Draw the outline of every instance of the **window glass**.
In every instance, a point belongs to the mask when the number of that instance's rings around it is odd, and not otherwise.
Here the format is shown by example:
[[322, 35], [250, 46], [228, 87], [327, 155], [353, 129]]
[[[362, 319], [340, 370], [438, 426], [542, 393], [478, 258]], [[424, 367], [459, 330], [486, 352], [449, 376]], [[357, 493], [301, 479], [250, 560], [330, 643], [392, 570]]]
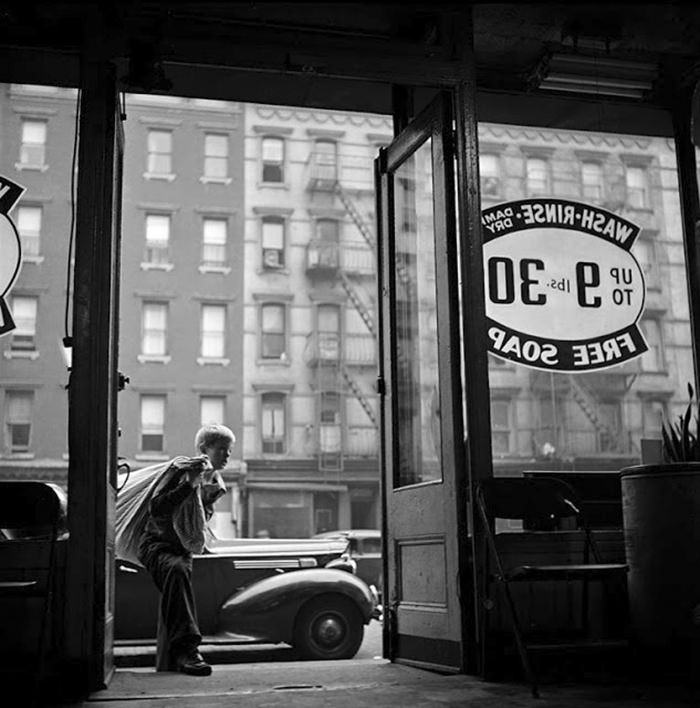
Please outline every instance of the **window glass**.
[[145, 261], [150, 264], [159, 265], [169, 263], [170, 259], [170, 249], [169, 245], [170, 237], [170, 216], [157, 214], [148, 214], [146, 217], [146, 248]]
[[640, 166], [628, 165], [626, 169], [627, 203], [631, 208], [646, 208], [648, 199], [647, 194], [647, 176], [646, 169]]
[[205, 218], [203, 222], [203, 241], [202, 264], [206, 266], [224, 266], [227, 262], [227, 228], [228, 224], [226, 219]]
[[142, 352], [144, 355], [159, 356], [164, 356], [167, 352], [167, 344], [166, 340], [167, 330], [167, 305], [163, 303], [150, 302], [143, 305], [142, 342]]
[[45, 165], [45, 154], [47, 134], [47, 125], [45, 121], [31, 120], [27, 119], [22, 121], [22, 129], [20, 153], [20, 163], [25, 166], [32, 166], [39, 167]]
[[207, 358], [223, 358], [225, 355], [225, 336], [226, 306], [222, 305], [203, 305], [202, 310], [202, 329], [201, 356]]
[[17, 210], [17, 228], [20, 235], [23, 253], [24, 256], [37, 257], [40, 253], [40, 242], [42, 219], [42, 208], [38, 206], [19, 206]]
[[489, 197], [499, 196], [501, 190], [499, 156], [492, 153], [482, 153], [479, 157], [479, 165], [481, 186], [482, 196]]
[[12, 351], [33, 351], [36, 347], [36, 328], [38, 301], [36, 297], [30, 296], [12, 296], [12, 312], [16, 327], [12, 332], [11, 347]]
[[262, 306], [261, 320], [262, 318], [261, 335], [262, 339], [261, 344], [261, 354], [264, 359], [280, 359], [285, 353], [286, 345], [285, 322], [285, 306], [277, 304], [266, 304]]
[[279, 454], [285, 452], [285, 395], [281, 393], [273, 392], [262, 393], [261, 402], [262, 406], [261, 417], [262, 452]]
[[224, 134], [217, 134], [209, 133], [205, 135], [205, 147], [204, 174], [206, 177], [223, 179], [227, 177], [228, 173], [228, 136]]
[[[556, 471], [571, 479], [587, 470], [617, 475], [622, 467], [642, 462], [641, 438], [661, 438], [660, 415], [664, 412], [675, 418], [687, 405], [687, 383], [695, 380], [676, 159], [673, 142], [663, 138], [596, 132], [525, 128], [482, 123], [479, 127], [480, 142], [498, 145], [502, 155], [527, 154], [527, 169], [520, 173], [514, 161], [509, 172], [509, 198], [514, 201], [533, 197], [596, 203], [618, 219], [628, 219], [639, 231], [625, 258], [634, 257], [614, 293], [600, 297], [617, 273], [609, 261], [601, 258], [602, 239], [582, 237], [578, 265], [568, 260], [568, 250], [504, 250], [498, 282], [505, 283], [508, 269], [512, 268], [512, 288], [492, 291], [489, 267], [485, 264], [487, 310], [494, 300], [511, 298], [521, 317], [503, 342], [499, 357], [492, 347], [490, 359], [501, 358], [503, 365], [489, 366], [493, 461], [495, 475], [518, 473], [530, 476]], [[581, 339], [584, 315], [596, 321], [611, 321], [627, 304], [624, 288], [630, 288], [630, 278], [638, 285], [640, 304], [631, 313], [629, 321], [641, 330], [642, 344], [632, 357], [615, 362], [615, 358], [601, 359], [599, 368], [564, 371], [545, 367], [536, 358], [530, 366], [508, 357], [505, 350], [533, 351], [535, 327], [541, 327], [542, 336], [556, 340], [565, 324], [555, 304], [578, 303], [577, 330], [567, 330], [569, 341]], [[599, 345], [591, 344], [580, 350], [582, 363], [596, 356], [593, 349], [615, 348], [615, 332], [601, 333]], [[588, 151], [597, 155], [595, 160], [583, 160], [579, 170], [572, 166], [571, 153]], [[526, 331], [525, 319], [533, 324], [531, 334]], [[484, 208], [505, 208], [505, 202]], [[552, 307], [541, 307], [543, 296]], [[619, 523], [612, 516], [602, 523]], [[531, 154], [546, 151], [546, 158]]]
[[8, 390], [5, 395], [6, 403], [6, 445], [11, 453], [24, 452], [29, 450], [31, 442], [32, 412], [34, 394], [30, 391]]
[[549, 165], [546, 159], [536, 157], [531, 157], [526, 159], [526, 171], [527, 189], [529, 195], [535, 195], [546, 194], [549, 190]]
[[164, 448], [165, 395], [141, 395], [141, 407], [140, 411], [141, 421], [141, 450], [144, 452], [162, 452]]
[[284, 158], [284, 139], [276, 137], [264, 137], [262, 140], [262, 182], [277, 183], [284, 181], [284, 172], [283, 168]]
[[210, 423], [214, 423], [221, 424], [225, 423], [225, 398], [222, 396], [200, 396], [200, 424], [203, 425]]
[[164, 130], [148, 130], [148, 156], [147, 173], [155, 175], [170, 175], [172, 172], [172, 132]]
[[337, 145], [335, 141], [324, 139], [320, 139], [315, 142], [314, 149], [314, 153], [315, 177], [321, 179], [335, 179], [337, 166]]
[[602, 167], [599, 162], [583, 162], [581, 167], [582, 171], [581, 179], [582, 181], [582, 196], [586, 199], [590, 200], [594, 202], [599, 202], [603, 196], [603, 178]]

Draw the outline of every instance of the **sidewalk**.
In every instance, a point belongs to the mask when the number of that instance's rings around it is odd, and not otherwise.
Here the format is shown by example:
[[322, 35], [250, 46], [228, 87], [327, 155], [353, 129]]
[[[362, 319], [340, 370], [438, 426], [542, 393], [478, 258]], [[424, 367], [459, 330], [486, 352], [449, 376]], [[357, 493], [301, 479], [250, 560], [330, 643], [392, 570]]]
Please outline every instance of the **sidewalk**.
[[119, 669], [107, 689], [96, 693], [84, 702], [70, 704], [72, 708], [226, 708], [238, 706], [249, 708], [340, 708], [401, 706], [407, 708], [437, 707], [512, 708], [524, 707], [561, 708], [588, 708], [613, 705], [617, 708], [683, 708], [700, 706], [700, 691], [667, 686], [555, 684], [541, 686], [539, 699], [532, 698], [528, 686], [520, 683], [486, 683], [477, 678], [463, 675], [446, 676], [377, 659], [317, 662], [281, 662], [215, 665], [211, 677], [198, 678], [172, 673], [155, 673], [153, 669]]

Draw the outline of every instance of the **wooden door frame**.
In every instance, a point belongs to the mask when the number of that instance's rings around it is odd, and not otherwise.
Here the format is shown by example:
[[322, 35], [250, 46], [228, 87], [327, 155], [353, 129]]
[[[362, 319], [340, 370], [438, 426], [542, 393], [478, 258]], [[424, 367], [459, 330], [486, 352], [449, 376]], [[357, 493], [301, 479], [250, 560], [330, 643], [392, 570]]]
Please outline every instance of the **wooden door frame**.
[[[115, 144], [119, 137], [117, 85], [114, 66], [99, 56], [99, 47], [92, 46], [94, 52], [84, 60], [81, 84], [77, 214], [76, 221], [73, 307], [72, 364], [69, 385], [68, 435], [69, 461], [68, 488], [68, 521], [70, 536], [66, 569], [63, 674], [67, 693], [83, 695], [106, 686], [113, 671], [111, 659], [113, 621], [108, 605], [113, 602], [113, 515], [116, 475], [118, 373], [117, 368], [119, 277], [120, 203], [114, 180], [122, 179], [115, 157]], [[101, 36], [97, 27], [94, 38]]]

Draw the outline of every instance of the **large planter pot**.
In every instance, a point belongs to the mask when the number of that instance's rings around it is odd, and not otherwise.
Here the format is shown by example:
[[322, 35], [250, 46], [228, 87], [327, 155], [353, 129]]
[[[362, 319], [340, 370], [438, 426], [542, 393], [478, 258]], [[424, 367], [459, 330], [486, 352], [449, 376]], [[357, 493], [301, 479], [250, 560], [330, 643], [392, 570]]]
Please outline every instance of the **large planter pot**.
[[624, 468], [621, 472], [621, 483], [625, 548], [629, 568], [628, 589], [631, 633], [633, 642], [641, 653], [681, 670], [694, 652], [694, 639], [700, 630], [694, 617], [695, 608], [700, 605], [700, 463], [672, 463], [668, 464], [647, 464]]

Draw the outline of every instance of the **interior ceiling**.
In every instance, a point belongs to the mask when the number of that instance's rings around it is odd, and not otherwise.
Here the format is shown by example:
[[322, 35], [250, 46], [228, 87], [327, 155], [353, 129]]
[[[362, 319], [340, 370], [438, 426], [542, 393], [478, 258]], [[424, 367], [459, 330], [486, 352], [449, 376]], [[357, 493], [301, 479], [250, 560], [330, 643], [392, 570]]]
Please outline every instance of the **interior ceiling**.
[[[459, 73], [465, 36], [465, 10], [470, 4], [437, 0], [430, 2], [160, 2], [105, 0], [98, 10], [107, 23], [112, 55], [126, 61], [136, 46], [171, 65], [243, 69], [255, 71], [313, 74], [316, 79], [347, 77], [392, 83], [446, 84]], [[484, 89], [526, 90], [532, 70], [547, 51], [553, 49], [672, 64], [675, 78], [691, 83], [697, 80], [700, 55], [700, 2], [618, 3], [472, 3], [478, 86]], [[76, 53], [83, 39], [90, 40], [82, 26], [96, 2], [0, 2], [0, 19], [3, 29], [0, 48], [42, 48], [58, 52]]]

